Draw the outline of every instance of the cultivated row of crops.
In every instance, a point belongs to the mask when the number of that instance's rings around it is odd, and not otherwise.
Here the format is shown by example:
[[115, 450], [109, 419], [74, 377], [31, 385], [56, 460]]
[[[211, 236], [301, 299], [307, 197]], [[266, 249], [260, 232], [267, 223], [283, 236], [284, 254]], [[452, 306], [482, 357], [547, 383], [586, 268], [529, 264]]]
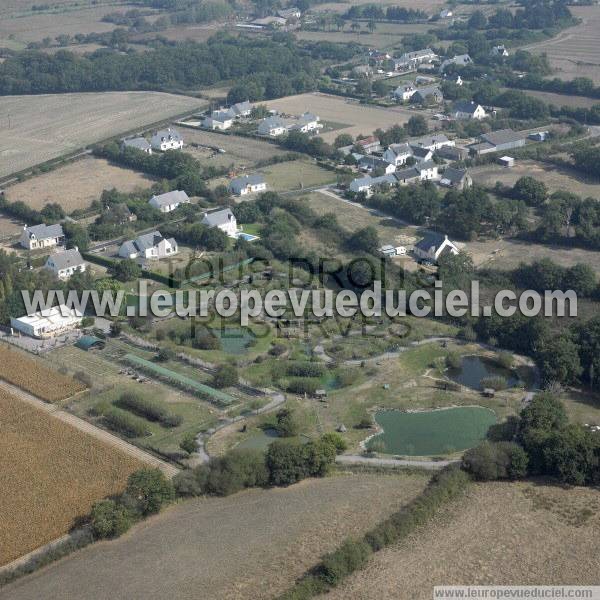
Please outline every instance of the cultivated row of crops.
[[48, 402], [56, 402], [69, 397], [85, 389], [85, 385], [80, 382], [47, 367], [41, 361], [30, 357], [23, 352], [4, 344], [0, 344], [0, 378]]

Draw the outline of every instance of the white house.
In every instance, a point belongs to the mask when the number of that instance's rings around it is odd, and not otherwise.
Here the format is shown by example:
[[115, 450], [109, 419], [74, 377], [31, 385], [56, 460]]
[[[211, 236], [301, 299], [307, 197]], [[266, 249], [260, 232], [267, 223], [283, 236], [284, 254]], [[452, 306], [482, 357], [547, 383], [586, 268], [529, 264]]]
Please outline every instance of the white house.
[[205, 213], [201, 223], [211, 228], [216, 227], [230, 237], [235, 238], [238, 231], [236, 217], [229, 208], [209, 213]]
[[358, 166], [360, 170], [370, 173], [374, 171], [381, 170], [384, 174], [388, 174], [392, 173], [396, 170], [396, 166], [382, 158], [375, 156], [367, 155], [361, 157], [358, 162]]
[[237, 196], [246, 195], [250, 193], [256, 193], [264, 191], [267, 189], [267, 185], [263, 176], [259, 174], [255, 174], [253, 175], [246, 175], [234, 178], [230, 181], [229, 186], [231, 193]]
[[436, 263], [444, 253], [450, 253], [456, 256], [459, 252], [458, 247], [451, 241], [449, 239], [447, 235], [443, 235], [436, 233], [432, 233], [414, 245], [414, 252], [417, 257], [424, 260], [429, 260]]
[[138, 137], [136, 138], [124, 139], [122, 143], [123, 147], [128, 149], [128, 147], [137, 149], [148, 154], [152, 154], [152, 147], [150, 143], [143, 137]]
[[451, 113], [452, 117], [458, 120], [481, 120], [486, 118], [487, 114], [482, 106], [472, 101], [469, 102], [465, 101], [459, 101], [454, 104]]
[[355, 146], [357, 147], [366, 154], [370, 154], [381, 150], [381, 142], [377, 137], [373, 136], [369, 136], [364, 138], [355, 140]]
[[179, 190], [174, 190], [163, 194], [155, 195], [149, 200], [149, 204], [163, 213], [167, 213], [172, 211], [179, 207], [182, 204], [191, 202], [185, 191]]
[[278, 116], [274, 115], [264, 119], [258, 126], [258, 132], [260, 135], [264, 135], [272, 137], [277, 137], [286, 134], [288, 130], [288, 124]]
[[426, 148], [432, 151], [437, 150], [445, 146], [455, 146], [455, 141], [448, 138], [443, 134], [432, 134], [410, 140], [411, 147], [419, 147]]
[[416, 90], [415, 86], [412, 84], [405, 84], [397, 87], [393, 92], [393, 97], [398, 101], [408, 101], [414, 94]]
[[349, 187], [350, 191], [357, 193], [365, 193], [368, 197], [372, 195], [374, 187], [381, 186], [392, 186], [396, 185], [397, 181], [394, 175], [390, 174], [386, 174], [378, 177], [372, 177], [368, 175], [362, 178], [355, 179], [351, 182]]
[[442, 20], [443, 19], [449, 18], [453, 16], [453, 11], [450, 9], [444, 9], [440, 11], [439, 16]]
[[20, 242], [21, 246], [30, 250], [53, 247], [64, 244], [64, 234], [61, 224], [50, 225], [40, 224], [29, 227], [25, 226], [21, 235]]
[[141, 235], [134, 240], [130, 240], [123, 243], [120, 248], [118, 254], [121, 258], [136, 259], [144, 259], [157, 260], [178, 254], [178, 245], [174, 238], [165, 239], [159, 231], [155, 231]]
[[252, 110], [252, 106], [248, 100], [235, 104], [230, 107], [230, 112], [234, 114], [236, 118], [242, 118], [250, 116]]
[[400, 166], [405, 164], [408, 158], [413, 156], [413, 152], [411, 146], [407, 143], [399, 143], [397, 144], [390, 144], [387, 149], [383, 154], [383, 159], [396, 167]]
[[309, 112], [304, 112], [299, 118], [297, 122], [288, 127], [288, 130], [296, 130], [301, 132], [306, 133], [313, 131], [317, 131], [324, 126], [320, 123], [320, 117]]
[[169, 128], [155, 132], [151, 139], [151, 146], [153, 150], [160, 151], [164, 151], [177, 149], [181, 149], [183, 146], [183, 140], [178, 131], [172, 128]]
[[422, 161], [424, 162], [417, 163], [414, 168], [419, 172], [420, 179], [423, 181], [428, 180], [434, 180], [439, 177], [438, 170], [438, 166], [435, 162], [431, 161]]
[[433, 158], [434, 151], [426, 147], [411, 145], [412, 156], [417, 163], [431, 161]]
[[11, 325], [12, 329], [33, 337], [42, 339], [49, 338], [71, 331], [81, 325], [83, 316], [78, 310], [62, 305], [61, 305], [29, 314], [19, 318], [11, 317]]
[[50, 255], [45, 264], [45, 268], [53, 272], [60, 280], [68, 280], [74, 273], [86, 271], [86, 265], [77, 247], [60, 252], [56, 252]]
[[440, 103], [443, 101], [443, 94], [437, 85], [432, 85], [428, 86], [417, 88], [410, 98], [411, 102], [416, 103], [425, 103], [429, 102]]
[[225, 130], [230, 128], [233, 124], [233, 122], [236, 117], [231, 110], [217, 110], [219, 111], [214, 111], [202, 121], [202, 127], [206, 129], [217, 130]]

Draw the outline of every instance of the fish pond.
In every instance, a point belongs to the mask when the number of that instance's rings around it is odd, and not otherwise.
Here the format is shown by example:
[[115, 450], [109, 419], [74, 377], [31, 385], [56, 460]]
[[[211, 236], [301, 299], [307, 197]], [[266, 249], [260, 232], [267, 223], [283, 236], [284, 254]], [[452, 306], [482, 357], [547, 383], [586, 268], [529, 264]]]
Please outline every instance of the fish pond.
[[[536, 388], [539, 384], [536, 370], [532, 367], [522, 366], [512, 369], [508, 369], [487, 358], [472, 355], [462, 357], [461, 366], [457, 369], [448, 369], [447, 374], [450, 379], [455, 382], [475, 390], [481, 390], [485, 387], [494, 387], [493, 382], [500, 380], [505, 388], [522, 387], [529, 389]], [[492, 382], [491, 386], [485, 384], [486, 380]]]
[[375, 413], [375, 419], [383, 431], [367, 441], [367, 448], [390, 454], [410, 456], [419, 456], [442, 455], [465, 450], [474, 446], [485, 437], [489, 427], [496, 423], [496, 415], [492, 410], [477, 406], [470, 406], [418, 412], [403, 412], [395, 410], [382, 410]]

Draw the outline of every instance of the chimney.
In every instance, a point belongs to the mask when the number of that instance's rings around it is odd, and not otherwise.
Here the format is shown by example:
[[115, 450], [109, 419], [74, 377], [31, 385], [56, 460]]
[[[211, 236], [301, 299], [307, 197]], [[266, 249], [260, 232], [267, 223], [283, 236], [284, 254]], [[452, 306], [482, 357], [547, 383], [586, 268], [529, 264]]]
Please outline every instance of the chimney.
[[74, 246], [74, 250], [77, 252], [79, 252], [79, 250], [78, 246]]

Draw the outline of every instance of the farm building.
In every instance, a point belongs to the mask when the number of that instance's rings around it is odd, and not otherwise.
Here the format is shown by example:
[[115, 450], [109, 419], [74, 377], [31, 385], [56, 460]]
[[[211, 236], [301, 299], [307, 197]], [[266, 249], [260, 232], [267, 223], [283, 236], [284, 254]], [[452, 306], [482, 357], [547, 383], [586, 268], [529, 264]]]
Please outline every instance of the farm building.
[[513, 167], [515, 163], [515, 159], [513, 157], [507, 156], [503, 156], [498, 159], [498, 161], [503, 167], [509, 168]]
[[152, 147], [150, 143], [146, 139], [142, 137], [138, 137], [136, 138], [124, 139], [121, 145], [125, 148], [134, 148], [148, 154], [152, 154]]
[[151, 145], [153, 150], [162, 151], [177, 149], [181, 149], [183, 146], [183, 139], [177, 130], [170, 128], [158, 131], [151, 137]]
[[504, 129], [480, 135], [480, 142], [469, 146], [471, 153], [478, 155], [518, 148], [524, 146], [526, 142], [524, 135], [509, 129]]
[[487, 117], [486, 112], [482, 106], [474, 102], [459, 101], [455, 103], [450, 114], [454, 118], [460, 120], [470, 120], [468, 119], [481, 120]]
[[229, 208], [209, 213], [205, 213], [201, 223], [211, 228], [216, 227], [230, 237], [236, 237], [236, 233], [238, 232], [237, 221], [235, 216]]
[[33, 250], [58, 246], [63, 244], [65, 239], [63, 230], [61, 224], [48, 225], [41, 224], [29, 227], [24, 227], [20, 240], [20, 245], [26, 249]]
[[77, 247], [76, 248], [54, 253], [49, 256], [45, 264], [45, 268], [53, 272], [60, 280], [68, 280], [74, 273], [86, 271], [86, 265]]
[[83, 335], [74, 345], [78, 348], [87, 351], [98, 348], [101, 349], [105, 347], [106, 342], [102, 339], [92, 335]]
[[443, 235], [436, 233], [432, 233], [414, 245], [414, 252], [417, 257], [421, 259], [436, 262], [443, 253], [449, 252], [454, 255], [458, 255], [459, 251], [458, 247], [451, 241], [449, 239], [447, 235]]
[[232, 179], [229, 184], [229, 188], [232, 194], [239, 196], [265, 191], [267, 187], [266, 181], [262, 175], [258, 174], [246, 175]]
[[233, 124], [233, 122], [236, 117], [234, 113], [230, 110], [217, 110], [219, 111], [214, 111], [202, 121], [202, 127], [206, 129], [215, 130], [225, 130], [230, 128]]
[[178, 245], [174, 238], [165, 239], [157, 229], [156, 230], [152, 232], [138, 236], [135, 240], [130, 240], [123, 243], [120, 248], [118, 254], [121, 258], [134, 259], [152, 259], [156, 260], [172, 256], [178, 253]]
[[17, 318], [11, 317], [11, 328], [28, 336], [42, 339], [49, 338], [71, 331], [81, 325], [83, 314], [75, 309], [71, 309], [64, 305], [60, 305], [33, 313]]
[[288, 124], [281, 118], [275, 115], [266, 118], [258, 125], [258, 134], [273, 137], [277, 137], [285, 134], [288, 130]]
[[444, 172], [440, 180], [440, 185], [453, 188], [460, 190], [471, 187], [473, 182], [471, 177], [468, 173], [466, 169], [457, 169], [449, 166]]
[[469, 155], [469, 151], [465, 148], [460, 147], [456, 146], [444, 146], [435, 151], [435, 155], [441, 158], [452, 161], [461, 161], [467, 159]]
[[157, 209], [162, 213], [166, 213], [171, 212], [180, 206], [181, 204], [190, 203], [190, 200], [185, 191], [179, 190], [176, 190], [153, 196], [149, 201], [149, 204], [153, 207]]

